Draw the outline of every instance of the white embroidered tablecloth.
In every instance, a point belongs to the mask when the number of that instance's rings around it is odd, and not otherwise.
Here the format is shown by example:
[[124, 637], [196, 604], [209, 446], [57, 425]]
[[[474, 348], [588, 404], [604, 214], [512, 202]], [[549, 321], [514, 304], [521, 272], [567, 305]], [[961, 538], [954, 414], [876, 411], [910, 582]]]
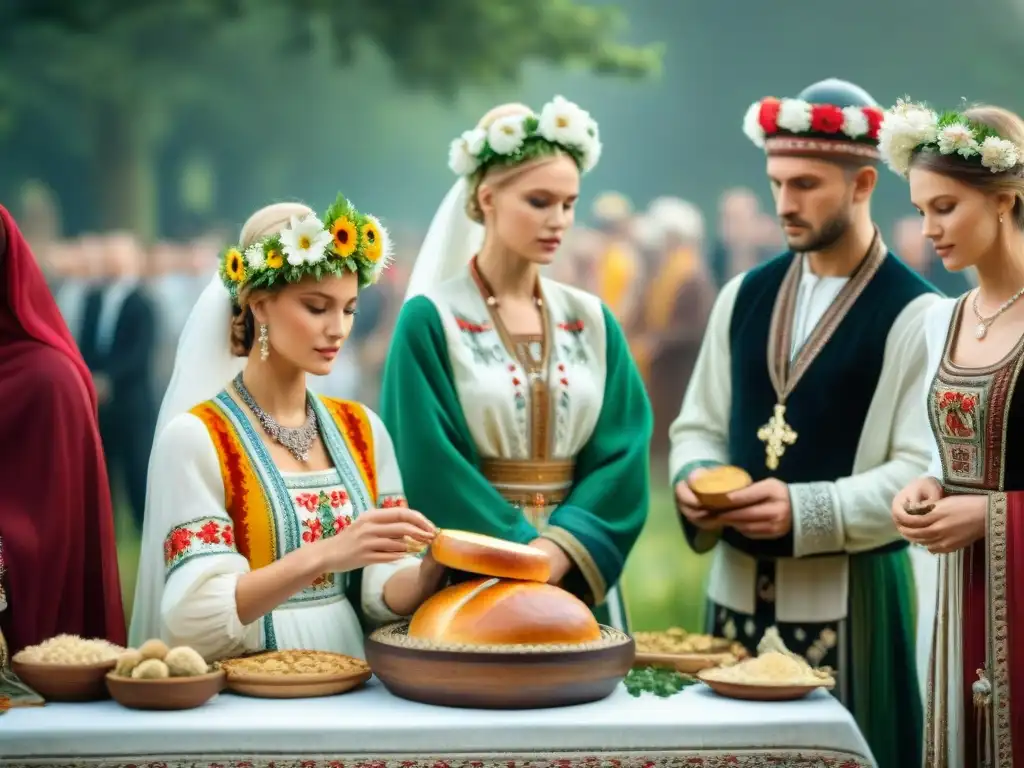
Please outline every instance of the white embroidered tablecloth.
[[290, 700], [254, 699], [224, 693], [199, 709], [179, 712], [146, 712], [123, 709], [113, 701], [14, 709], [0, 717], [0, 767], [51, 766], [74, 768], [347, 768], [525, 768], [739, 768], [794, 766], [798, 768], [871, 768], [870, 751], [850, 714], [830, 695], [822, 691], [800, 701], [783, 703], [742, 702], [719, 697], [700, 684], [664, 700], [650, 695], [633, 698], [621, 687], [610, 697], [597, 703], [556, 709], [521, 711], [460, 710], [424, 705], [393, 697], [375, 680], [363, 689], [333, 698]]

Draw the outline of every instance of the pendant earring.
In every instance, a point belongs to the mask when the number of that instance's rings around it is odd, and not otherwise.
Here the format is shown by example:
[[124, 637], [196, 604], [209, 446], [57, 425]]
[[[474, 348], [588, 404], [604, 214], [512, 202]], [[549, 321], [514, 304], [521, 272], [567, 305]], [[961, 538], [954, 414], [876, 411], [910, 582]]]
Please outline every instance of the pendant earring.
[[261, 361], [266, 361], [269, 356], [268, 326], [265, 324], [260, 324], [259, 335], [260, 355]]
[[1004, 215], [1000, 213], [999, 218], [999, 223], [1003, 223], [1004, 219]]

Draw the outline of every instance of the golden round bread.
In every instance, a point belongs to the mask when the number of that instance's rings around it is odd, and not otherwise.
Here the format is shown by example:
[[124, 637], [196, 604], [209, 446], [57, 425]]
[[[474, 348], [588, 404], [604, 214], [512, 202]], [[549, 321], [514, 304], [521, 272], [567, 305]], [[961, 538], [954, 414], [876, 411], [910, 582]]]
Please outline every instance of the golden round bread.
[[449, 568], [485, 576], [542, 582], [547, 582], [550, 577], [550, 560], [546, 552], [534, 547], [466, 531], [442, 529], [430, 545], [433, 558], [440, 564]]
[[552, 644], [574, 644], [596, 641], [601, 638], [600, 627], [586, 604], [573, 595], [558, 587], [543, 583], [492, 578], [468, 581], [447, 588], [435, 594], [422, 604], [413, 616], [408, 629], [408, 636], [443, 643], [475, 645]]
[[697, 474], [689, 483], [691, 489], [704, 508], [722, 510], [731, 508], [733, 504], [729, 498], [729, 494], [747, 487], [752, 484], [752, 478], [746, 471], [738, 467], [729, 465], [724, 465], [711, 468]]

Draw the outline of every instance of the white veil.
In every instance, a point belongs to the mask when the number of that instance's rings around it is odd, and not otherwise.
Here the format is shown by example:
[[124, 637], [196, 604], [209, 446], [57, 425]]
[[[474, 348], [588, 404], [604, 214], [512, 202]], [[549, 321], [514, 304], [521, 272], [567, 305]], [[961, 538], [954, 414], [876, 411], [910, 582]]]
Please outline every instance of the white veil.
[[409, 280], [405, 300], [428, 292], [435, 286], [458, 275], [468, 264], [472, 257], [482, 246], [484, 239], [484, 228], [470, 219], [465, 211], [469, 190], [466, 179], [460, 177], [449, 191], [435, 214], [419, 252]]
[[[216, 273], [195, 304], [180, 334], [173, 372], [159, 412], [154, 437], [154, 447], [169, 422], [197, 405], [216, 396], [244, 367], [246, 359], [232, 355], [230, 344], [230, 326], [232, 318], [232, 299]], [[153, 466], [151, 454], [147, 495], [147, 512], [144, 517], [137, 578], [129, 637], [130, 646], [137, 647], [148, 639], [162, 636], [161, 605], [164, 582], [163, 540], [167, 532], [159, 530], [159, 524], [149, 512], [153, 475], [161, 469]]]

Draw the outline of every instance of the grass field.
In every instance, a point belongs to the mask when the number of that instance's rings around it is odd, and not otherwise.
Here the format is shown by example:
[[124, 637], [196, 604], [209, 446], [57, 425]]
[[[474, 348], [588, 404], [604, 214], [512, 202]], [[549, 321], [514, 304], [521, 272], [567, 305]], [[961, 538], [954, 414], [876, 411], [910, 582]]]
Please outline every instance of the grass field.
[[[652, 501], [647, 523], [628, 562], [622, 584], [633, 629], [651, 630], [677, 626], [696, 631], [703, 628], [704, 588], [708, 557], [697, 557], [687, 546], [677, 520], [670, 490], [664, 480], [652, 478]], [[120, 508], [117, 521], [119, 561], [126, 613], [130, 615], [138, 561], [139, 541], [137, 533], [126, 509]]]

